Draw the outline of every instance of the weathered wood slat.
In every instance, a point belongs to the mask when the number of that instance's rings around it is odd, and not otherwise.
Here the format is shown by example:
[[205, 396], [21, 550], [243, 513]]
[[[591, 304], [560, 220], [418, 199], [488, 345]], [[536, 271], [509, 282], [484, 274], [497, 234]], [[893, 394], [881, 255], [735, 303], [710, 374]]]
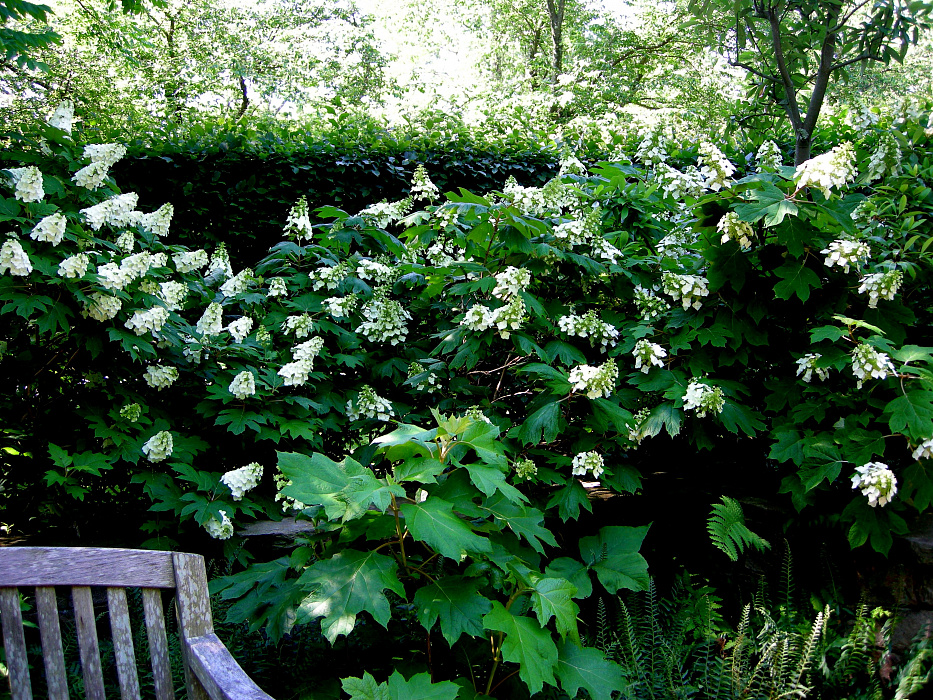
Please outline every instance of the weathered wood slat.
[[6, 653], [6, 663], [9, 670], [12, 700], [32, 700], [31, 686], [20, 607], [18, 590], [14, 588], [0, 588], [0, 616], [2, 620], [4, 645]]
[[164, 616], [160, 590], [152, 588], [142, 588], [145, 621], [155, 689], [156, 700], [172, 700], [174, 696], [170, 668], [170, 662]]
[[69, 700], [69, 695], [61, 634], [60, 623], [55, 587], [38, 586], [36, 590], [36, 603], [48, 694], [49, 700]]
[[21, 547], [4, 548], [0, 564], [0, 582], [8, 586], [98, 586], [172, 588], [175, 584], [171, 554], [166, 552], [120, 549]]
[[118, 679], [122, 700], [138, 700], [140, 694], [132, 632], [125, 588], [109, 587], [107, 592], [112, 638]]
[[270, 696], [261, 690], [246, 674], [229, 653], [216, 634], [211, 633], [200, 637], [189, 638], [187, 642], [189, 660], [194, 671], [211, 700], [272, 700]]
[[105, 696], [92, 596], [89, 586], [77, 586], [72, 589], [72, 595], [75, 612], [76, 627], [79, 651], [85, 687], [85, 697], [91, 700], [105, 700]]
[[173, 557], [176, 582], [176, 610], [180, 630], [184, 631], [181, 645], [189, 700], [206, 700], [209, 696], [195, 675], [185, 639], [214, 633], [208, 592], [206, 574], [203, 558], [198, 555], [183, 553], [173, 553]]

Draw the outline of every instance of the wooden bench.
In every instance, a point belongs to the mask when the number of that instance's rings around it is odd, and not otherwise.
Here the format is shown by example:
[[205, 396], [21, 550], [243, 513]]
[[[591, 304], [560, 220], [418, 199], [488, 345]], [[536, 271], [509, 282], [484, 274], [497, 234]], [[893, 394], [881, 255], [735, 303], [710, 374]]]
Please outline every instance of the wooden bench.
[[0, 614], [13, 700], [31, 700], [32, 693], [18, 587], [35, 587], [35, 602], [48, 697], [54, 700], [69, 698], [55, 586], [71, 586], [78, 647], [86, 697], [92, 700], [105, 698], [92, 587], [105, 588], [118, 682], [122, 700], [138, 699], [140, 694], [126, 588], [140, 588], [156, 699], [174, 698], [161, 590], [174, 589], [176, 614], [188, 697], [192, 700], [272, 700], [243, 671], [214, 632], [203, 557], [193, 554], [123, 549], [18, 547], [0, 547]]

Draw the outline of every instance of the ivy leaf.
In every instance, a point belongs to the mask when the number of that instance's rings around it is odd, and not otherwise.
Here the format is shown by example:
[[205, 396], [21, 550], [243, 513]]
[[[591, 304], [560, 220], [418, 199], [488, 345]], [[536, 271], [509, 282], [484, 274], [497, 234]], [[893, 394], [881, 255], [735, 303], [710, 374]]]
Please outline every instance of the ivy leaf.
[[483, 636], [482, 617], [491, 610], [492, 603], [478, 592], [478, 580], [459, 576], [448, 576], [417, 590], [413, 598], [419, 621], [429, 632], [439, 618], [441, 632], [451, 647], [465, 633], [473, 637]]
[[393, 558], [374, 552], [362, 552], [346, 548], [329, 559], [317, 561], [307, 568], [297, 582], [306, 589], [315, 589], [299, 604], [299, 616], [307, 620], [323, 617], [321, 624], [322, 633], [333, 644], [340, 634], [348, 635], [354, 628], [357, 614], [364, 611], [369, 612], [378, 623], [385, 628], [391, 615], [389, 603], [383, 591], [389, 589], [401, 597], [405, 597], [404, 588], [397, 577], [397, 564]]
[[809, 299], [811, 288], [818, 288], [822, 287], [819, 276], [804, 264], [789, 260], [785, 264], [774, 270], [775, 275], [783, 279], [775, 285], [774, 290], [776, 297], [787, 300], [795, 294], [803, 303]]
[[555, 684], [554, 672], [558, 659], [557, 648], [552, 639], [550, 632], [542, 628], [535, 619], [524, 616], [517, 617], [503, 607], [498, 601], [494, 601], [490, 612], [483, 617], [484, 629], [506, 633], [501, 648], [502, 657], [505, 661], [519, 664], [519, 676], [526, 684], [531, 694], [539, 692], [545, 683]]
[[602, 528], [597, 535], [581, 538], [579, 545], [582, 560], [597, 574], [597, 578], [610, 593], [615, 593], [621, 588], [636, 590], [646, 590], [648, 585], [647, 560], [638, 552], [649, 527], [608, 526]]
[[621, 666], [607, 659], [599, 649], [581, 646], [570, 640], [563, 640], [558, 648], [558, 663], [555, 671], [562, 688], [570, 698], [576, 697], [580, 688], [584, 688], [593, 700], [611, 700], [613, 692], [622, 691], [625, 686]]
[[452, 513], [453, 504], [436, 497], [430, 497], [423, 502], [401, 504], [401, 510], [406, 520], [406, 525], [415, 538], [424, 542], [442, 555], [458, 562], [467, 552], [476, 553], [488, 553], [492, 550], [489, 540], [474, 533], [466, 522]]
[[890, 413], [889, 426], [895, 432], [902, 433], [909, 427], [908, 435], [915, 441], [919, 442], [931, 437], [931, 426], [933, 426], [933, 392], [920, 390], [908, 392], [888, 403], [884, 410], [885, 413]]
[[554, 617], [557, 630], [561, 637], [570, 636], [573, 640], [579, 642], [579, 633], [577, 625], [577, 616], [580, 608], [571, 600], [577, 593], [576, 586], [563, 578], [538, 578], [534, 583], [531, 594], [531, 606], [543, 627]]
[[554, 441], [560, 431], [560, 421], [561, 415], [560, 406], [556, 401], [552, 401], [534, 412], [519, 426], [513, 427], [507, 435], [520, 439], [525, 444], [538, 444], [543, 440], [546, 444]]

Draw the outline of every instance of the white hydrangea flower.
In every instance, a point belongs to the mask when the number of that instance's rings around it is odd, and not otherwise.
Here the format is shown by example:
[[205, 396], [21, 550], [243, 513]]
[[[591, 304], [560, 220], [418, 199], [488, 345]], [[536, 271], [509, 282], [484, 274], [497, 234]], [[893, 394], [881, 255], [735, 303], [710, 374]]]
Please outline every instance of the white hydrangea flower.
[[513, 467], [516, 473], [516, 477], [522, 480], [529, 480], [534, 478], [537, 474], [537, 467], [531, 459], [524, 459], [513, 462]]
[[818, 353], [810, 353], [798, 359], [796, 362], [798, 366], [796, 376], [804, 375], [802, 378], [805, 383], [810, 383], [814, 372], [821, 381], [825, 381], [829, 376], [829, 368], [818, 367], [817, 362], [823, 357]]
[[869, 378], [885, 379], [889, 374], [896, 375], [896, 370], [888, 355], [865, 343], [860, 343], [852, 352], [852, 372], [858, 379], [857, 388], [861, 388], [865, 380]]
[[331, 290], [337, 288], [347, 275], [347, 267], [344, 262], [334, 266], [323, 266], [319, 267], [312, 273], [309, 276], [312, 282], [312, 287], [314, 291], [324, 288]]
[[163, 237], [168, 234], [174, 212], [174, 206], [170, 203], [165, 203], [160, 208], [153, 212], [149, 213], [134, 212], [129, 223], [133, 223], [143, 229], [150, 232], [156, 236]]
[[356, 272], [356, 276], [362, 280], [373, 280], [378, 284], [387, 284], [393, 282], [398, 273], [389, 266], [378, 261], [366, 259], [362, 259], [357, 263]]
[[858, 267], [869, 259], [871, 254], [869, 245], [862, 241], [842, 239], [838, 239], [830, 243], [827, 248], [819, 252], [827, 256], [823, 264], [828, 267], [835, 265], [843, 268], [844, 272], [848, 273], [851, 265]]
[[229, 256], [224, 244], [220, 243], [210, 258], [210, 261], [204, 274], [205, 278], [219, 271], [224, 279], [232, 277], [233, 273]]
[[286, 364], [276, 373], [284, 379], [284, 386], [301, 386], [307, 382], [309, 374], [312, 369], [312, 362], [308, 360], [298, 360]]
[[913, 460], [928, 459], [933, 458], [933, 437], [925, 440], [919, 445], [917, 447], [912, 454]]
[[90, 301], [81, 312], [85, 316], [89, 316], [94, 319], [102, 322], [114, 318], [122, 307], [122, 301], [116, 297], [103, 294], [99, 292], [93, 292], [89, 297]]
[[390, 224], [400, 220], [405, 217], [412, 207], [412, 201], [410, 197], [399, 201], [390, 203], [385, 201], [367, 207], [359, 212], [358, 216], [362, 217], [369, 223], [379, 228], [384, 228]]
[[635, 360], [635, 368], [640, 370], [644, 373], [648, 373], [652, 365], [663, 367], [663, 358], [667, 357], [667, 353], [661, 345], [653, 343], [645, 339], [637, 340], [633, 353]]
[[590, 243], [593, 239], [599, 236], [602, 218], [602, 211], [597, 208], [590, 208], [581, 218], [563, 222], [555, 226], [552, 231], [557, 243], [564, 247]]
[[413, 377], [427, 373], [428, 374], [412, 386], [417, 391], [424, 391], [428, 393], [434, 393], [439, 387], [437, 386], [438, 380], [438, 376], [433, 372], [427, 372], [424, 366], [417, 362], [412, 362], [409, 366], [407, 375], [408, 379], [412, 379]]
[[308, 336], [313, 331], [313, 323], [309, 315], [306, 313], [299, 315], [293, 315], [286, 318], [281, 327], [282, 331], [287, 334], [293, 334], [297, 340]]
[[107, 168], [111, 167], [126, 155], [127, 149], [124, 145], [116, 143], [111, 143], [107, 144], [90, 144], [84, 146], [83, 157], [94, 163], [101, 163]]
[[559, 162], [559, 167], [558, 178], [567, 175], [586, 175], [587, 169], [585, 165], [574, 155], [568, 151], [563, 154]]
[[159, 390], [169, 387], [179, 378], [179, 371], [174, 367], [160, 365], [148, 366], [143, 377], [149, 386]]
[[464, 413], [464, 417], [469, 418], [475, 421], [480, 421], [491, 425], [492, 421], [486, 416], [481, 407], [477, 405], [473, 405]]
[[205, 310], [196, 325], [196, 329], [202, 336], [206, 337], [218, 335], [222, 332], [223, 328], [222, 313], [223, 313], [222, 306], [216, 302], [212, 302]]
[[126, 404], [120, 409], [119, 414], [122, 418], [130, 422], [134, 423], [138, 421], [142, 414], [142, 409], [139, 403], [134, 403], [132, 404]]
[[598, 366], [580, 365], [571, 370], [568, 381], [573, 385], [572, 391], [578, 391], [585, 392], [588, 398], [593, 399], [604, 397], [608, 398], [615, 389], [615, 383], [618, 376], [618, 370], [614, 360], [610, 359]]
[[687, 196], [698, 197], [703, 193], [705, 183], [704, 176], [695, 166], [686, 166], [683, 171], [676, 169], [665, 163], [658, 163], [654, 175], [655, 180], [661, 188], [665, 195], [679, 201]]
[[88, 165], [78, 170], [71, 179], [79, 186], [90, 190], [94, 190], [102, 185], [108, 174], [109, 166], [102, 162], [93, 162]]
[[840, 188], [853, 181], [857, 175], [855, 150], [851, 142], [845, 142], [828, 152], [812, 158], [797, 166], [794, 176], [795, 183], [798, 191], [808, 186], [814, 186], [821, 190], [825, 198], [829, 198], [833, 187]]
[[666, 301], [656, 295], [651, 291], [644, 288], [639, 285], [635, 287], [634, 294], [634, 300], [640, 314], [645, 320], [650, 320], [659, 316], [669, 310], [670, 306]]
[[228, 332], [230, 333], [236, 343], [242, 343], [244, 339], [248, 336], [252, 329], [254, 322], [252, 318], [244, 316], [230, 323], [227, 327]]
[[60, 244], [63, 239], [65, 233], [67, 221], [66, 217], [60, 213], [54, 213], [43, 218], [37, 223], [30, 234], [30, 238], [34, 240], [51, 243], [54, 247]]
[[471, 330], [477, 332], [482, 332], [493, 326], [495, 321], [495, 313], [487, 307], [481, 304], [474, 304], [466, 313], [463, 319], [461, 320], [460, 325], [466, 326]]
[[684, 410], [696, 410], [697, 417], [705, 417], [708, 412], [719, 414], [724, 406], [724, 396], [721, 388], [707, 385], [694, 380], [689, 383], [684, 399]]
[[62, 260], [58, 267], [58, 275], [67, 278], [79, 278], [85, 275], [90, 265], [90, 259], [88, 255], [84, 253], [78, 253]]
[[717, 147], [707, 140], [700, 143], [698, 161], [700, 174], [704, 177], [704, 188], [713, 191], [718, 191], [731, 185], [731, 177], [736, 171], [735, 167]]
[[504, 300], [516, 295], [520, 292], [525, 290], [530, 284], [531, 280], [531, 273], [526, 269], [509, 266], [502, 272], [495, 275], [496, 285], [492, 291], [492, 295], [497, 298]]
[[399, 302], [388, 298], [388, 292], [384, 288], [376, 291], [372, 299], [360, 310], [365, 321], [354, 331], [361, 334], [371, 342], [396, 345], [406, 339], [408, 331], [406, 321], [411, 319], [410, 313], [403, 308]]
[[6, 240], [2, 247], [0, 247], [0, 275], [9, 270], [10, 276], [25, 276], [29, 275], [33, 268], [32, 264], [27, 254], [18, 240], [11, 238]]
[[891, 133], [882, 135], [875, 150], [870, 159], [866, 176], [868, 182], [890, 175], [895, 176], [901, 173], [903, 156], [901, 149], [895, 137]]
[[313, 360], [318, 356], [324, 345], [324, 339], [316, 335], [309, 340], [292, 348], [293, 359], [299, 361], [308, 361], [309, 367], [313, 366]]
[[882, 272], [870, 274], [862, 277], [860, 286], [857, 292], [862, 293], [868, 292], [869, 296], [869, 308], [877, 308], [879, 299], [893, 300], [898, 292], [903, 279], [903, 272], [894, 270], [892, 271]]
[[566, 315], [561, 317], [558, 322], [558, 327], [567, 334], [587, 338], [593, 346], [600, 342], [600, 352], [606, 352], [607, 347], [614, 347], [617, 343], [619, 332], [614, 326], [599, 319], [595, 310], [591, 310], [581, 317], [576, 315]]
[[452, 228], [460, 227], [460, 209], [454, 204], [447, 204], [436, 208], [431, 218], [438, 222], [438, 228], [442, 231], [448, 231]]
[[147, 251], [143, 251], [138, 253], [130, 255], [123, 259], [120, 264], [120, 270], [128, 277], [130, 281], [144, 277], [151, 267], [153, 267], [154, 257]]
[[243, 400], [256, 393], [255, 377], [249, 370], [243, 370], [236, 375], [227, 389], [238, 399]]
[[204, 527], [208, 534], [213, 538], [223, 540], [230, 539], [233, 535], [233, 527], [232, 522], [224, 510], [219, 510], [222, 520], [218, 521], [215, 517], [211, 517], [204, 523]]
[[311, 239], [313, 231], [308, 204], [306, 196], [302, 195], [288, 213], [285, 226], [283, 230], [285, 234], [294, 234], [299, 243], [304, 238]]
[[130, 318], [125, 323], [126, 328], [135, 332], [138, 336], [149, 332], [158, 333], [168, 318], [170, 312], [165, 307], [159, 306], [155, 306], [144, 310], [136, 310]]
[[358, 303], [358, 298], [355, 294], [351, 294], [345, 297], [332, 297], [325, 299], [322, 303], [322, 307], [331, 315], [336, 318], [347, 318], [354, 311]]
[[744, 251], [750, 249], [752, 241], [756, 235], [748, 222], [740, 220], [738, 215], [733, 211], [729, 211], [722, 217], [717, 224], [717, 231], [722, 234], [720, 243], [724, 244], [731, 240], [737, 242]]
[[130, 223], [134, 209], [138, 200], [138, 195], [134, 193], [126, 193], [113, 196], [106, 200], [90, 207], [80, 210], [89, 226], [96, 231], [106, 225], [114, 227], [121, 227]]
[[140, 282], [139, 289], [142, 292], [154, 296], [158, 295], [160, 291], [159, 283], [155, 280], [150, 278], [145, 278]]
[[71, 135], [72, 129], [72, 123], [74, 115], [74, 101], [66, 99], [59, 103], [55, 110], [48, 120], [48, 124], [65, 132]]
[[502, 193], [504, 197], [508, 201], [524, 215], [540, 217], [546, 214], [552, 207], [550, 203], [546, 201], [542, 189], [538, 188], [519, 186], [514, 177], [510, 176], [503, 187]]
[[25, 202], [40, 202], [44, 197], [45, 193], [43, 187], [43, 176], [40, 170], [34, 166], [28, 166], [26, 167], [9, 169], [5, 171], [9, 173], [14, 189], [14, 197], [19, 200]]
[[573, 457], [572, 464], [572, 474], [575, 476], [585, 476], [588, 472], [592, 472], [592, 478], [598, 479], [604, 470], [604, 461], [602, 456], [593, 451], [579, 453]]
[[662, 288], [664, 292], [672, 297], [675, 301], [680, 300], [685, 310], [691, 308], [700, 309], [702, 304], [701, 297], [708, 296], [708, 283], [706, 279], [700, 276], [692, 275], [682, 275], [664, 271], [662, 275]]
[[416, 167], [413, 176], [411, 190], [411, 195], [414, 200], [419, 200], [423, 199], [432, 202], [438, 197], [440, 193], [438, 188], [431, 180], [424, 165], [420, 163]]
[[346, 407], [348, 420], [355, 421], [364, 418], [388, 421], [395, 413], [391, 403], [387, 400], [377, 395], [370, 385], [364, 385], [360, 390], [355, 405], [352, 400], [348, 401]]
[[782, 155], [778, 146], [773, 141], [769, 140], [762, 143], [756, 154], [756, 159], [757, 163], [756, 172], [773, 172], [778, 170], [783, 164]]
[[856, 468], [856, 473], [852, 478], [852, 487], [861, 490], [862, 495], [868, 498], [870, 506], [875, 507], [879, 505], [883, 507], [894, 498], [897, 492], [897, 481], [896, 477], [886, 464], [879, 462], [871, 462]]
[[208, 255], [205, 250], [188, 251], [173, 254], [172, 258], [177, 271], [182, 274], [195, 271], [207, 265], [209, 261]]
[[157, 295], [165, 304], [169, 311], [176, 311], [181, 309], [184, 301], [188, 293], [188, 289], [187, 285], [181, 282], [173, 281], [159, 282], [159, 289]]
[[633, 417], [633, 421], [628, 430], [628, 438], [637, 448], [648, 435], [645, 431], [645, 423], [651, 412], [651, 409], [646, 407], [639, 410]]
[[104, 288], [118, 291], [123, 290], [126, 286], [132, 282], [134, 278], [131, 272], [120, 267], [122, 266], [112, 263], [106, 263], [98, 267], [97, 272], [99, 282]]
[[150, 438], [142, 447], [142, 451], [150, 462], [160, 462], [171, 456], [173, 451], [173, 439], [171, 433], [167, 431], [160, 431]]
[[263, 466], [257, 462], [252, 462], [240, 468], [224, 473], [220, 481], [227, 486], [231, 492], [233, 500], [240, 501], [245, 493], [254, 488], [259, 484], [263, 473]]
[[286, 513], [290, 511], [300, 511], [305, 509], [307, 505], [289, 496], [284, 495], [282, 492], [284, 488], [293, 484], [284, 474], [278, 473], [274, 475], [274, 479], [277, 491], [274, 501], [282, 501], [282, 511]]
[[288, 298], [288, 289], [284, 278], [278, 277], [269, 279], [267, 297], [272, 298], [280, 296]]
[[665, 134], [665, 128], [662, 122], [657, 122], [649, 127], [648, 131], [644, 134], [636, 152], [636, 158], [647, 166], [655, 166], [666, 161], [668, 157], [667, 149], [669, 144]]
[[511, 331], [520, 329], [522, 324], [527, 318], [524, 300], [519, 295], [511, 298], [508, 304], [500, 307], [493, 312], [492, 322], [498, 329], [499, 334], [501, 338], [506, 339], [510, 337]]
[[115, 241], [115, 245], [117, 248], [125, 253], [131, 253], [135, 246], [135, 237], [131, 231], [127, 230], [120, 234]]
[[253, 278], [253, 274], [251, 268], [245, 268], [222, 284], [220, 288], [221, 293], [226, 297], [234, 297], [246, 291], [250, 282]]

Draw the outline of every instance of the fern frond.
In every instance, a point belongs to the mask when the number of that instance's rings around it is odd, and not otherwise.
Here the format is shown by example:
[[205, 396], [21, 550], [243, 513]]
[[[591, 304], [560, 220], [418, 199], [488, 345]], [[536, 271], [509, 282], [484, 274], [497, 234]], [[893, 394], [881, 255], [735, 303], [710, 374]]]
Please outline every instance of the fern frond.
[[898, 685], [895, 695], [895, 700], [904, 700], [925, 686], [933, 673], [933, 640], [929, 637], [930, 632], [928, 628], [920, 631], [910, 650], [910, 659], [900, 672], [897, 679]]
[[782, 604], [790, 617], [793, 617], [795, 612], [794, 599], [793, 559], [789, 544], [786, 539], [782, 562], [781, 579], [782, 590], [781, 595]]
[[707, 528], [714, 545], [722, 551], [733, 561], [737, 561], [739, 555], [748, 547], [753, 547], [760, 551], [770, 548], [770, 543], [748, 529], [745, 524], [745, 518], [741, 505], [735, 500], [723, 495], [721, 503], [713, 504], [711, 513], [708, 520]]

